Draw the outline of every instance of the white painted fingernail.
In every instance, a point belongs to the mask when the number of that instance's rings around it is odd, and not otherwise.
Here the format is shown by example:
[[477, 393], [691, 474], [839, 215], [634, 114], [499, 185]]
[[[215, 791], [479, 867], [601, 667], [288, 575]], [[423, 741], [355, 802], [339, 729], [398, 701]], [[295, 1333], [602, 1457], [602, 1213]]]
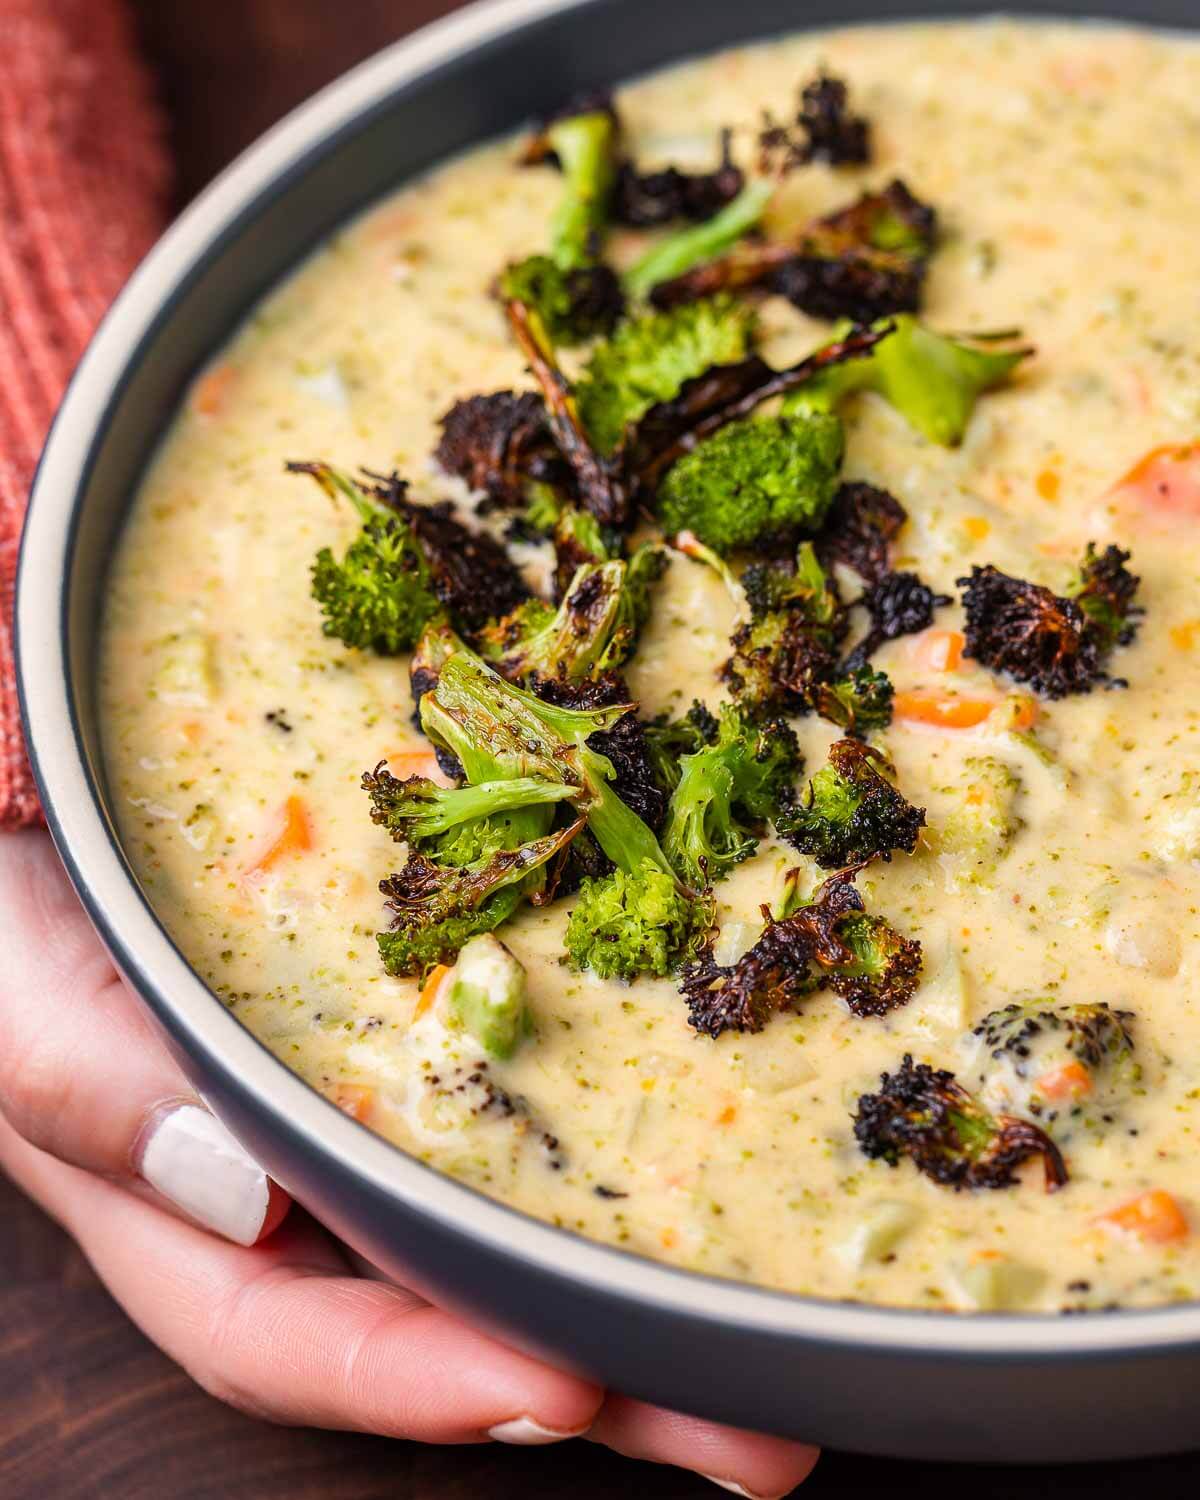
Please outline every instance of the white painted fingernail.
[[709, 1482], [729, 1492], [742, 1497], [746, 1500], [759, 1500], [753, 1494], [738, 1482], [709, 1475], [701, 1475]]
[[140, 1172], [146, 1182], [202, 1226], [246, 1247], [255, 1243], [263, 1228], [269, 1206], [270, 1186], [266, 1173], [252, 1160], [216, 1117], [200, 1106], [187, 1103], [162, 1116], [147, 1137], [141, 1153]]
[[520, 1417], [496, 1425], [488, 1430], [488, 1434], [493, 1440], [503, 1443], [529, 1446], [555, 1443], [579, 1436], [586, 1431], [586, 1427], [568, 1431], [550, 1429], [527, 1417]]

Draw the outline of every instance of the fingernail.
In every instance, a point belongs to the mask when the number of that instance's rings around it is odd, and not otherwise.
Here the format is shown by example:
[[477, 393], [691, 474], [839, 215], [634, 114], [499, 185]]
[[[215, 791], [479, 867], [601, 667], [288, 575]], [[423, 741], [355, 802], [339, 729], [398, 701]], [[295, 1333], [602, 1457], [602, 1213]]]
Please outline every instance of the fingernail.
[[568, 1431], [556, 1430], [545, 1427], [529, 1417], [524, 1416], [494, 1425], [487, 1433], [493, 1440], [503, 1443], [529, 1446], [555, 1443], [579, 1436], [585, 1431], [587, 1427]]
[[738, 1482], [706, 1474], [701, 1476], [713, 1484], [729, 1492], [742, 1497], [746, 1500], [761, 1500]]
[[188, 1104], [173, 1108], [154, 1124], [141, 1150], [140, 1174], [149, 1185], [202, 1226], [240, 1245], [253, 1245], [263, 1230], [270, 1201], [270, 1182], [265, 1172], [250, 1158], [217, 1118], [200, 1106]]

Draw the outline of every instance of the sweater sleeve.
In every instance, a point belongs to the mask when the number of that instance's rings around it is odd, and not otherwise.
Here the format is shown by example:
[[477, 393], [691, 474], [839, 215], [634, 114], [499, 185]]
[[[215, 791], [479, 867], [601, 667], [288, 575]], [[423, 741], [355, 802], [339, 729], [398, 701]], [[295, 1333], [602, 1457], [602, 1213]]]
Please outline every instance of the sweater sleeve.
[[152, 87], [137, 55], [133, 26], [120, 0], [0, 0], [0, 287], [0, 827], [32, 823], [41, 816], [21, 736], [12, 657], [13, 592], [19, 538], [33, 471], [54, 410], [95, 325], [164, 223], [168, 173], [163, 124]]

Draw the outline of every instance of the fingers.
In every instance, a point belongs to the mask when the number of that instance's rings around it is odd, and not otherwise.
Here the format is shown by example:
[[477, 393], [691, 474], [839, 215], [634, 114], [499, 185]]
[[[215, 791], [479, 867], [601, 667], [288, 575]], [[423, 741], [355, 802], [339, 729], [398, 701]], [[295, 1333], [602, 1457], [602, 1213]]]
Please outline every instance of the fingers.
[[810, 1446], [727, 1427], [610, 1393], [588, 1436], [631, 1458], [671, 1464], [693, 1470], [734, 1494], [768, 1500], [787, 1495], [808, 1476], [818, 1460], [818, 1450]]
[[64, 1161], [133, 1186], [147, 1183], [167, 1204], [226, 1237], [248, 1245], [272, 1230], [286, 1212], [288, 1199], [198, 1101], [112, 965], [69, 884], [46, 833], [34, 830], [0, 836], [0, 949], [6, 957], [0, 976], [0, 1055], [16, 1062], [0, 1074], [0, 1112], [28, 1142]]
[[0, 1122], [0, 1165], [68, 1226], [106, 1284], [142, 1329], [212, 1393], [248, 1411], [278, 1422], [367, 1431], [430, 1442], [551, 1441], [586, 1431], [601, 1403], [598, 1388], [506, 1348], [396, 1286], [353, 1278], [333, 1241], [300, 1213], [268, 1241], [251, 1249], [231, 1245], [165, 1216], [107, 1183], [37, 1153]]

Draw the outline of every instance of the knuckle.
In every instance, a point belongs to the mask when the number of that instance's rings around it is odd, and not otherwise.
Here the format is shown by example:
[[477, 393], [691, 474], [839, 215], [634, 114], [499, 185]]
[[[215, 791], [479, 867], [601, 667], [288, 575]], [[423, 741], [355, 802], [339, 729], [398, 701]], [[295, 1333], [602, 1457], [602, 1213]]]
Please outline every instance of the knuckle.
[[44, 1151], [57, 1154], [60, 1124], [69, 1112], [72, 1082], [70, 1069], [62, 1067], [62, 1060], [49, 1033], [42, 1029], [26, 1039], [20, 1050], [7, 1050], [9, 1056], [16, 1059], [16, 1066], [0, 1077], [0, 1110], [13, 1128], [30, 1144]]

